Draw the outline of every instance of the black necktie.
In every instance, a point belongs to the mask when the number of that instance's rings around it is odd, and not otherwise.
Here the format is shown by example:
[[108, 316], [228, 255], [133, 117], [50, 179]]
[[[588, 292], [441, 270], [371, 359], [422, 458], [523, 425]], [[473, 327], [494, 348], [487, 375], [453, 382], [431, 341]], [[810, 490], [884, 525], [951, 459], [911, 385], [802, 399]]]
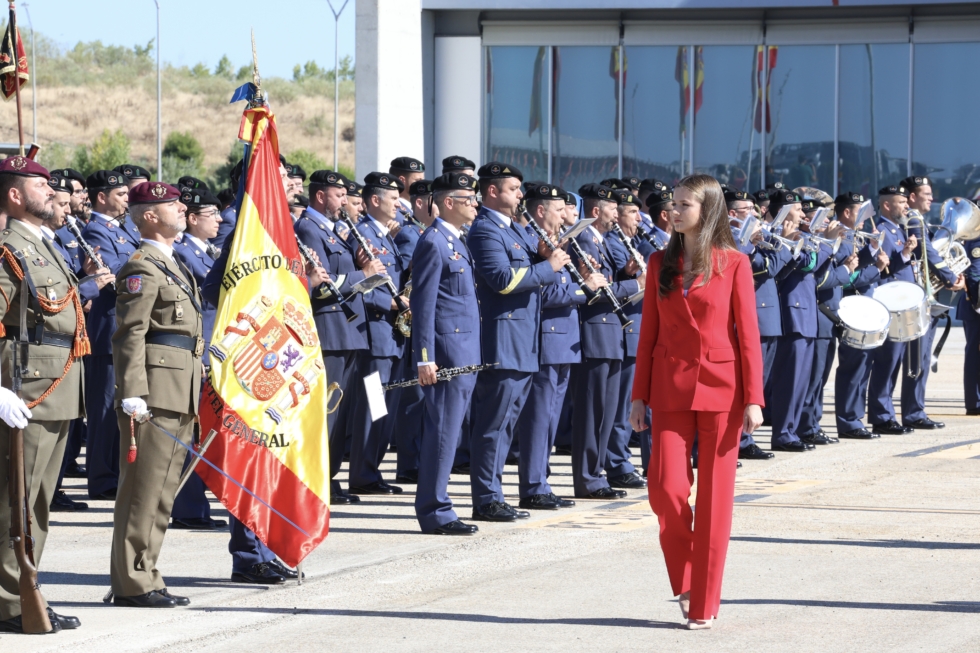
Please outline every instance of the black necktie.
[[206, 252], [211, 259], [216, 260], [220, 255], [220, 250], [210, 242], [206, 242]]

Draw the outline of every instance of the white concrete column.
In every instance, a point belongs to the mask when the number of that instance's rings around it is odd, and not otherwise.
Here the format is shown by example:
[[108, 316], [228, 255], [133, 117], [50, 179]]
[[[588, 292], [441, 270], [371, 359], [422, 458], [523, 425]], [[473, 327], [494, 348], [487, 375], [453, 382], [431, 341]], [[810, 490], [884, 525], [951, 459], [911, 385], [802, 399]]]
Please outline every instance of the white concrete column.
[[422, 87], [421, 0], [356, 0], [356, 89], [355, 93], [356, 171], [359, 179], [372, 170], [387, 171], [391, 160], [399, 156], [411, 156], [423, 161], [425, 156]]
[[463, 156], [476, 162], [477, 167], [481, 166], [482, 138], [483, 75], [481, 40], [479, 36], [460, 37], [435, 37], [434, 62], [434, 166], [440, 166], [439, 170], [431, 174], [436, 175], [441, 170], [441, 162], [443, 158], [453, 155]]

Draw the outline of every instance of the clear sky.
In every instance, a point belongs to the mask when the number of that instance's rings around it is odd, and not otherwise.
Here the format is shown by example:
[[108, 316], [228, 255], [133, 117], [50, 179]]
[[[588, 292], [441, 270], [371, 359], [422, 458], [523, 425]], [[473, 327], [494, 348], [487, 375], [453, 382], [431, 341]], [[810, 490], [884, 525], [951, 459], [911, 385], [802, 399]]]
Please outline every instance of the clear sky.
[[[250, 29], [255, 30], [260, 72], [265, 76], [291, 77], [293, 65], [313, 59], [322, 67], [332, 67], [334, 59], [334, 19], [327, 0], [160, 0], [162, 60], [175, 65], [193, 65], [201, 61], [212, 69], [223, 55], [228, 54], [236, 69], [251, 60]], [[54, 40], [63, 47], [72, 47], [79, 41], [99, 40], [107, 44], [130, 46], [137, 44], [144, 45], [156, 36], [155, 7], [153, 0], [83, 0], [18, 0], [18, 21], [26, 40], [28, 21], [23, 4], [27, 4], [36, 31]], [[355, 0], [350, 0], [341, 16], [339, 28], [340, 57], [355, 55]], [[345, 0], [333, 0], [334, 7], [339, 10]]]

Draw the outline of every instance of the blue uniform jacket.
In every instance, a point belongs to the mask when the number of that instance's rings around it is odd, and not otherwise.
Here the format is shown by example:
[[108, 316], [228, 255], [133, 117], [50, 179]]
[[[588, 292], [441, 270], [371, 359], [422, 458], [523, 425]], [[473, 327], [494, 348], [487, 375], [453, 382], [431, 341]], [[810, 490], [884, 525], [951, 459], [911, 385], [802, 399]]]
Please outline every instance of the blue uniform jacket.
[[[141, 240], [139, 231], [128, 217], [122, 219], [120, 225], [97, 212], [92, 212], [92, 218], [81, 234], [93, 248], [99, 247], [97, 252], [112, 273], [116, 274], [140, 245]], [[93, 355], [108, 355], [112, 353], [111, 339], [115, 329], [115, 315], [116, 293], [112, 285], [106, 285], [94, 300], [86, 322]]]
[[[349, 304], [358, 317], [349, 323], [335, 296], [323, 285], [317, 288], [311, 288], [311, 302], [321, 349], [325, 351], [348, 351], [368, 349], [368, 343], [366, 314], [363, 297], [358, 292], [349, 300]], [[344, 296], [351, 296], [352, 286], [365, 278], [365, 274], [356, 267], [354, 256], [347, 242], [336, 236], [326, 217], [309, 208], [294, 224], [297, 237], [315, 252], [321, 264]]]
[[[60, 230], [56, 234], [56, 238], [50, 241], [52, 245], [61, 255], [64, 260], [66, 265], [72, 272], [79, 281], [85, 276], [81, 269], [81, 264], [78, 265], [78, 269], [75, 268], [73, 257], [69, 250], [61, 243], [57, 237]], [[87, 279], [80, 282], [78, 286], [78, 290], [80, 301], [83, 305], [89, 301], [98, 297], [100, 291], [96, 282], [94, 279]], [[77, 249], [77, 242], [69, 240], [69, 244], [74, 243]]]
[[783, 247], [778, 250], [760, 248], [750, 243], [739, 250], [747, 255], [750, 261], [752, 270], [756, 297], [756, 308], [761, 337], [777, 337], [782, 335], [782, 327], [781, 314], [776, 278], [792, 260], [792, 256], [788, 249]]
[[[613, 313], [610, 305], [603, 294], [599, 294], [601, 299], [591, 306], [585, 304], [580, 310], [580, 318], [582, 326], [582, 350], [584, 358], [597, 359], [622, 360], [626, 354], [625, 340], [619, 319]], [[596, 270], [605, 276], [613, 293], [621, 303], [638, 291], [639, 287], [637, 280], [622, 280], [622, 270], [616, 268], [613, 258], [608, 249], [608, 244], [614, 236], [608, 233], [601, 242], [592, 228], [588, 228], [576, 237], [585, 255], [593, 257], [598, 266]], [[577, 256], [573, 254], [573, 264], [578, 265]]]
[[411, 296], [413, 361], [416, 365], [423, 362], [435, 362], [440, 368], [481, 365], [480, 335], [481, 330], [480, 318], [471, 258], [466, 246], [455, 237], [446, 223], [437, 218], [417, 241], [412, 262], [413, 276], [413, 287]]
[[[836, 313], [840, 306], [844, 286], [850, 283], [851, 273], [842, 263], [853, 253], [853, 246], [846, 242], [841, 245], [836, 255], [829, 257], [822, 267], [815, 271], [818, 304]], [[817, 315], [818, 325], [817, 338], [832, 338], [834, 323], [819, 310]]]
[[777, 279], [777, 283], [782, 321], [783, 335], [796, 334], [811, 338], [817, 337], [817, 313], [816, 282], [813, 271], [820, 268], [832, 254], [830, 247], [822, 246], [815, 253], [804, 250], [795, 261], [785, 267]]
[[234, 206], [230, 206], [220, 213], [222, 222], [219, 224], [218, 233], [210, 242], [221, 250], [226, 249], [225, 244], [227, 240], [230, 246], [229, 238], [234, 231], [237, 221], [237, 213]]
[[55, 236], [54, 241], [60, 245], [69, 256], [69, 265], [77, 277], [81, 278], [83, 275], [84, 254], [74, 234], [69, 230], [66, 225], [55, 231]]
[[[174, 243], [174, 252], [191, 272], [197, 285], [200, 287], [213, 267], [215, 262], [208, 253], [195, 244], [186, 235], [180, 241]], [[205, 299], [201, 304], [203, 328], [202, 336], [205, 342], [210, 345], [212, 337], [216, 315], [216, 305]], [[210, 354], [206, 345], [202, 359], [204, 365], [210, 365]]]
[[879, 218], [876, 225], [878, 230], [886, 232], [881, 247], [890, 260], [889, 266], [880, 272], [880, 284], [898, 280], [910, 282], [914, 282], [914, 277], [911, 265], [912, 261], [905, 262], [902, 257], [902, 250], [907, 239], [905, 233], [900, 226], [884, 218]]
[[962, 242], [970, 261], [970, 267], [963, 272], [966, 283], [966, 293], [961, 293], [957, 307], [957, 318], [963, 320], [967, 312], [974, 313], [973, 306], [977, 304], [978, 294], [980, 290], [980, 239]]
[[427, 228], [410, 216], [404, 222], [401, 229], [394, 237], [394, 242], [398, 250], [402, 266], [405, 271], [410, 269], [415, 249], [419, 240]]
[[[577, 307], [586, 302], [586, 295], [565, 269], [555, 273], [555, 283], [543, 286], [541, 293], [542, 303], [539, 351], [539, 360], [541, 365], [552, 365], [569, 364], [581, 362], [581, 351], [579, 315]], [[528, 238], [536, 243], [539, 239], [530, 227], [526, 227]]]
[[536, 242], [529, 238], [523, 228], [513, 223], [509, 227], [498, 214], [482, 206], [468, 233], [466, 243], [472, 255], [482, 323], [482, 344], [483, 360], [499, 364], [496, 369], [535, 373], [539, 368], [539, 340], [531, 335], [539, 332], [541, 315], [541, 287], [555, 283], [556, 277], [549, 262], [540, 260], [536, 252]]
[[[633, 321], [631, 325], [622, 330], [624, 338], [625, 356], [635, 358], [638, 346], [642, 313], [642, 300], [636, 303], [628, 302], [623, 303], [624, 313]], [[629, 252], [616, 235], [610, 234], [606, 241], [608, 245], [608, 250], [612, 258], [614, 268], [620, 272], [619, 277], [624, 280], [628, 279], [622, 271], [631, 259]], [[648, 259], [648, 254], [643, 258]]]
[[[363, 299], [367, 322], [370, 354], [376, 357], [402, 357], [404, 350], [405, 338], [393, 328], [398, 311], [391, 308], [393, 296], [387, 286], [383, 285], [363, 295]], [[379, 250], [379, 259], [385, 266], [397, 290], [401, 291], [402, 274], [403, 270], [396, 247], [390, 234], [385, 234], [370, 217], [364, 216], [356, 225], [357, 230], [367, 241], [369, 245]], [[350, 242], [356, 245], [356, 240], [350, 237]]]

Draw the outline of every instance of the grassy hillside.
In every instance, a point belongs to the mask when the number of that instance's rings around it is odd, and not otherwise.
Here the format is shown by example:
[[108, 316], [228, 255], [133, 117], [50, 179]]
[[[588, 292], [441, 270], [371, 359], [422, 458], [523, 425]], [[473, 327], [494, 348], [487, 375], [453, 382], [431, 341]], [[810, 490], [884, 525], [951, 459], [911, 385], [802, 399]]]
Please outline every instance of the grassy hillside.
[[[152, 44], [130, 48], [104, 45], [99, 42], [80, 43], [71, 49], [60, 48], [41, 35], [37, 39], [37, 109], [38, 141], [43, 147], [39, 160], [51, 168], [91, 162], [98, 147], [93, 147], [105, 130], [120, 133], [129, 144], [128, 160], [156, 170], [156, 80]], [[172, 132], [189, 132], [203, 147], [203, 164], [197, 173], [217, 179], [236, 141], [243, 103], [228, 104], [233, 89], [252, 77], [246, 65], [236, 69], [226, 57], [212, 71], [200, 64], [194, 67], [164, 66], [162, 78], [162, 123], [164, 140]], [[281, 149], [284, 155], [303, 150], [299, 156], [309, 162], [314, 154], [322, 163], [333, 164], [333, 74], [309, 63], [296, 69], [294, 79], [273, 78], [262, 80], [277, 118]], [[341, 71], [339, 160], [342, 168], [354, 168], [354, 89], [353, 72], [349, 64]], [[0, 101], [0, 142], [17, 142], [15, 103]], [[32, 93], [29, 85], [22, 94], [25, 140], [31, 141]], [[169, 160], [164, 163], [165, 175], [186, 172], [185, 162]], [[118, 147], [108, 157], [118, 156]]]

